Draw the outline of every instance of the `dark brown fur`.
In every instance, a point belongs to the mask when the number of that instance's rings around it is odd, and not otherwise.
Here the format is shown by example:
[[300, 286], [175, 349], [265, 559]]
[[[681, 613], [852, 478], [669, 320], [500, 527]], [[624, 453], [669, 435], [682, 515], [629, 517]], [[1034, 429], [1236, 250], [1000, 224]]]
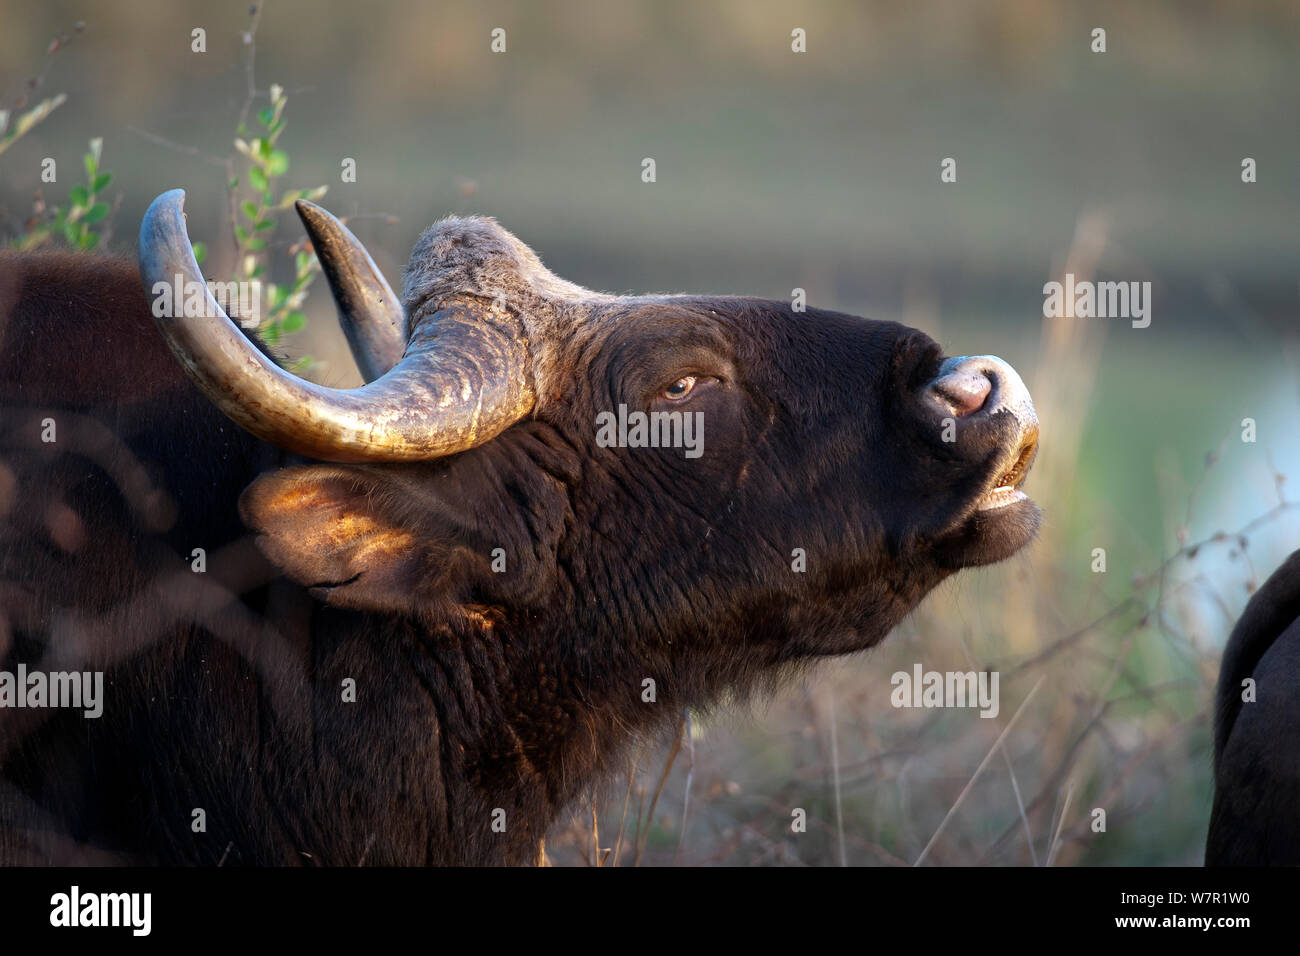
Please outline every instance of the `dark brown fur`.
[[[596, 297], [540, 271], [536, 256], [494, 224], [476, 220], [432, 231], [416, 249], [405, 287], [413, 311], [449, 294], [493, 295], [501, 285], [529, 335], [542, 398], [532, 416], [481, 447], [449, 458], [408, 465], [296, 464], [228, 423], [185, 379], [155, 333], [133, 268], [111, 258], [0, 255], [0, 667], [105, 668], [111, 681], [102, 719], [51, 711], [0, 712], [0, 859], [45, 862], [116, 860], [152, 863], [365, 864], [529, 863], [551, 820], [599, 781], [628, 741], [672, 727], [683, 709], [767, 685], [806, 661], [874, 646], [945, 575], [1010, 555], [1033, 531], [1032, 515], [995, 521], [974, 511], [1015, 425], [1001, 416], [965, 424], [958, 443], [939, 441], [936, 411], [916, 399], [942, 357], [924, 334], [892, 324], [740, 297]], [[618, 407], [652, 408], [684, 369], [717, 382], [690, 400], [708, 421], [705, 456], [686, 460], [679, 449], [602, 448], [594, 441], [596, 412]], [[41, 443], [39, 422], [57, 419], [59, 442]], [[807, 552], [808, 572], [792, 573], [792, 548]], [[207, 551], [207, 573], [191, 571], [191, 550]], [[495, 548], [505, 551], [507, 572], [491, 570]], [[356, 703], [342, 700], [343, 681], [356, 681]], [[656, 682], [656, 702], [642, 700], [646, 678]], [[206, 832], [191, 828], [196, 807], [206, 814]], [[505, 811], [505, 833], [492, 829], [496, 809]]]

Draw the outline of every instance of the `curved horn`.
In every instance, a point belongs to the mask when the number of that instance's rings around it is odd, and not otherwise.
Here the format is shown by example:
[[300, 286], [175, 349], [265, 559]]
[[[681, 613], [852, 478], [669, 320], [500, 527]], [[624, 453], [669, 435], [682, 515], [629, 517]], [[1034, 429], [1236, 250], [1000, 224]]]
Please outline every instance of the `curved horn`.
[[[461, 451], [489, 440], [530, 412], [535, 400], [525, 342], [486, 307], [462, 300], [416, 320], [403, 360], [376, 381], [352, 390], [332, 389], [297, 378], [269, 361], [234, 325], [208, 289], [196, 263], [184, 223], [184, 190], [174, 189], [154, 199], [141, 225], [139, 260], [142, 279], [159, 330], [191, 379], [232, 420], [263, 440], [307, 457], [337, 462], [422, 460]], [[203, 316], [185, 316], [191, 290], [202, 290]], [[176, 287], [175, 309], [161, 310], [166, 287]], [[159, 316], [160, 310], [180, 314]]]
[[337, 305], [340, 323], [358, 368], [366, 382], [374, 381], [400, 362], [406, 344], [406, 322], [401, 303], [362, 244], [344, 224], [323, 208], [305, 199], [299, 199], [294, 205], [309, 237]]

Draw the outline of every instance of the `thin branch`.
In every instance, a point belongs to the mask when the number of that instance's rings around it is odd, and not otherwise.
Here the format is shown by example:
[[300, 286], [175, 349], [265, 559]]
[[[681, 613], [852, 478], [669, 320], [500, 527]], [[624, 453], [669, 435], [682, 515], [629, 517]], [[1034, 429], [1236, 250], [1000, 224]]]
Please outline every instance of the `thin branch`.
[[132, 126], [127, 126], [128, 130], [153, 143], [201, 160], [210, 164], [224, 167], [228, 167], [228, 160], [224, 157], [212, 155], [193, 146], [189, 146], [169, 139], [158, 134]]
[[685, 724], [685, 711], [677, 724], [673, 743], [661, 774], [646, 817], [646, 824], [644, 832], [639, 837], [634, 860], [634, 866], [640, 866], [644, 851], [653, 821], [653, 817], [656, 806], [681, 747], [683, 732]]
[[920, 866], [948, 823], [966, 798], [978, 778], [992, 757], [996, 753], [1026, 707], [1047, 678], [1041, 677], [1017, 709], [1015, 713], [985, 756], [947, 813], [913, 865]]
[[835, 698], [834, 692], [831, 688], [827, 693], [829, 715], [828, 719], [830, 734], [831, 757], [833, 776], [833, 785], [840, 867], [847, 867], [842, 802], [839, 753], [838, 749]]
[[685, 841], [687, 829], [687, 823], [690, 806], [690, 797], [693, 780], [695, 760], [695, 753], [693, 731], [690, 708], [684, 709], [684, 735], [687, 742], [688, 752], [688, 760], [683, 799], [683, 808], [677, 847], [674, 854], [674, 866], [678, 863]]
[[619, 862], [632, 789], [634, 784], [640, 752], [640, 743], [634, 741], [628, 774], [628, 783], [625, 795], [625, 799], [620, 820], [620, 824], [612, 860], [612, 866], [617, 867]]

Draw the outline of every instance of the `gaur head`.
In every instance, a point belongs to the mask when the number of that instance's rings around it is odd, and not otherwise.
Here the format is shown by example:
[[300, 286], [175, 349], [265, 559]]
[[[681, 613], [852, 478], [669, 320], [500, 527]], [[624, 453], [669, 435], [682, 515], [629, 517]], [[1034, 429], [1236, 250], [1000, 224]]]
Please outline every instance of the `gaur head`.
[[[341, 320], [367, 384], [347, 391], [310, 384], [277, 367], [210, 302], [215, 318], [158, 318], [158, 325], [191, 377], [228, 416], [260, 438], [312, 461], [263, 475], [243, 494], [240, 511], [272, 562], [330, 606], [442, 621], [448, 613], [479, 622], [528, 621], [580, 643], [616, 633], [641, 635], [646, 642], [738, 642], [767, 664], [858, 650], [877, 641], [939, 581], [957, 569], [1004, 560], [1031, 539], [1039, 520], [1038, 508], [1020, 490], [1036, 451], [1038, 423], [1026, 388], [1013, 368], [993, 356], [947, 358], [929, 336], [902, 325], [754, 298], [680, 295], [623, 297], [593, 293], [553, 275], [530, 248], [489, 218], [449, 218], [426, 231], [411, 254], [400, 303], [356, 239], [324, 210], [303, 202], [299, 207], [340, 308]], [[178, 189], [157, 198], [141, 227], [141, 267], [147, 293], [156, 282], [203, 281], [188, 244]]]

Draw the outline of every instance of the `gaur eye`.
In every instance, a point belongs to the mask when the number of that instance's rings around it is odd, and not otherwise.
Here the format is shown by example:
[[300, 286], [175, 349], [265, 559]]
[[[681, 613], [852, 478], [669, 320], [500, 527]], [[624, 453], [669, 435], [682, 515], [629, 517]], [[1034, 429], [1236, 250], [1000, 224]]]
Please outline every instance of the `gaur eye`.
[[673, 400], [679, 400], [689, 395], [694, 388], [697, 380], [695, 376], [684, 376], [675, 382], [664, 391], [664, 397]]

